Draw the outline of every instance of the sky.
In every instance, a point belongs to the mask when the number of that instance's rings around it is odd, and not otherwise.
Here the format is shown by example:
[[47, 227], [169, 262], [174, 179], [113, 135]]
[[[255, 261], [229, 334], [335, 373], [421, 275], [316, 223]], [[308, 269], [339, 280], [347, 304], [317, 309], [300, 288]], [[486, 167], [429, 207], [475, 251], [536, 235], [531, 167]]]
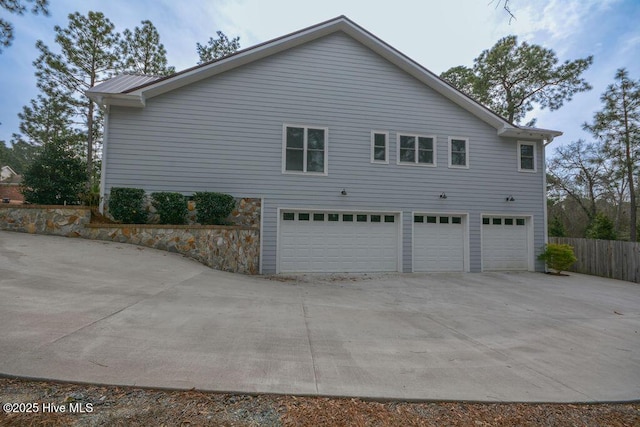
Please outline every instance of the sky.
[[640, 0], [510, 0], [509, 5], [516, 19], [510, 19], [497, 0], [398, 0], [388, 2], [377, 2], [369, 0], [324, 0], [320, 2], [295, 0], [50, 0], [50, 16], [26, 14], [22, 16], [10, 15], [0, 9], [0, 15], [14, 24], [15, 41], [0, 54], [0, 141], [10, 142], [13, 133], [18, 133], [19, 119], [16, 115], [38, 94], [32, 62], [39, 56], [34, 44], [40, 39], [56, 52], [54, 25], [67, 26], [69, 14], [75, 12], [101, 11], [114, 23], [118, 32], [139, 26], [142, 20], [151, 20], [159, 31], [161, 40], [167, 50], [168, 62], [180, 70], [197, 64], [196, 43], [204, 43], [220, 29], [230, 38], [238, 36], [243, 49], [338, 16], [344, 15], [436, 74], [458, 65], [472, 66], [474, 58], [506, 35], [513, 34], [521, 41], [537, 44], [555, 51], [561, 62], [594, 55], [594, 63], [583, 75], [593, 87], [592, 91], [575, 95], [573, 100], [557, 111], [537, 110], [526, 118], [536, 117], [538, 127], [563, 131], [564, 135], [555, 139], [554, 145], [562, 145], [581, 138], [590, 140], [590, 135], [582, 130], [582, 123], [592, 120], [593, 114], [601, 108], [600, 96], [613, 81], [617, 68], [627, 68], [632, 79], [640, 80]]

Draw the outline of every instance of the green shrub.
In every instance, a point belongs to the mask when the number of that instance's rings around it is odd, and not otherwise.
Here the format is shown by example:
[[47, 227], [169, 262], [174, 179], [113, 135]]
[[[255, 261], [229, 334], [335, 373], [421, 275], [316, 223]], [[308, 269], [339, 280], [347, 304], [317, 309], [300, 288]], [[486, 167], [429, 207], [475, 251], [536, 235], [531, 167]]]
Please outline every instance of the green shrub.
[[235, 207], [235, 200], [231, 195], [212, 192], [195, 192], [192, 198], [196, 205], [196, 215], [197, 221], [201, 224], [213, 224], [222, 225], [226, 224], [225, 220], [231, 213]]
[[173, 192], [155, 192], [151, 194], [152, 205], [156, 210], [159, 216], [161, 224], [172, 224], [177, 225], [185, 223], [188, 211], [186, 198], [182, 194]]
[[538, 257], [539, 260], [545, 261], [548, 267], [556, 271], [557, 275], [566, 270], [578, 259], [575, 256], [572, 246], [565, 244], [547, 244], [544, 251]]
[[144, 202], [145, 190], [136, 188], [119, 188], [115, 187], [111, 188], [109, 200], [109, 211], [115, 220], [127, 224], [141, 224], [146, 223], [147, 217], [147, 213], [144, 208]]
[[586, 237], [592, 239], [613, 240], [617, 240], [617, 235], [614, 224], [607, 216], [601, 213], [598, 213], [587, 229], [585, 233]]
[[64, 140], [57, 140], [44, 145], [32, 163], [23, 174], [23, 194], [27, 203], [51, 205], [80, 204], [82, 198], [81, 194], [87, 181], [86, 163], [76, 156], [74, 152], [67, 147]]
[[549, 224], [548, 233], [549, 237], [566, 237], [566, 231], [563, 223], [559, 217], [555, 216]]

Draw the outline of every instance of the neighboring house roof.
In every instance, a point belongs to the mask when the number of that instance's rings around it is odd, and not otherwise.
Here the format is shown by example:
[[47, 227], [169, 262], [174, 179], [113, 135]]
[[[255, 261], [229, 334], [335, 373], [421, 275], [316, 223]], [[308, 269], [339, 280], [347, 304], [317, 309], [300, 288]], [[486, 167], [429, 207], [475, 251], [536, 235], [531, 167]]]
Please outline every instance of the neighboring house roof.
[[8, 180], [18, 175], [10, 166], [6, 165], [0, 169], [0, 181], [5, 182], [3, 181]]
[[13, 184], [17, 185], [22, 183], [22, 175], [14, 175], [0, 181], [0, 183], [5, 184]]
[[499, 135], [509, 137], [524, 137], [541, 138], [550, 141], [555, 137], [563, 134], [559, 131], [517, 126], [461, 92], [416, 62], [344, 16], [333, 19], [234, 53], [226, 57], [199, 65], [165, 77], [149, 77], [149, 81], [137, 81], [131, 77], [143, 78], [145, 76], [119, 76], [85, 91], [88, 96], [100, 105], [112, 105], [144, 108], [146, 100], [184, 86], [216, 75], [331, 34], [340, 31], [350, 36], [453, 102], [475, 115], [498, 130]]

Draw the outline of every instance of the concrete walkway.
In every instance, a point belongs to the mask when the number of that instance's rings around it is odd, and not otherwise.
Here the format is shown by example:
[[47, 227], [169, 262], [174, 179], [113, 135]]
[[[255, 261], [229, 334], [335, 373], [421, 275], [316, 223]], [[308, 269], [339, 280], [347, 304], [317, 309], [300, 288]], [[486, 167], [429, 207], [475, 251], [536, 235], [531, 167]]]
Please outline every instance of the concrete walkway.
[[215, 271], [177, 255], [129, 245], [0, 231], [0, 374], [96, 383], [242, 392], [342, 395], [380, 398], [497, 401], [611, 401], [640, 399], [640, 285], [574, 274], [561, 278], [535, 273], [502, 274], [378, 275], [354, 278], [304, 277], [298, 279], [250, 277]]

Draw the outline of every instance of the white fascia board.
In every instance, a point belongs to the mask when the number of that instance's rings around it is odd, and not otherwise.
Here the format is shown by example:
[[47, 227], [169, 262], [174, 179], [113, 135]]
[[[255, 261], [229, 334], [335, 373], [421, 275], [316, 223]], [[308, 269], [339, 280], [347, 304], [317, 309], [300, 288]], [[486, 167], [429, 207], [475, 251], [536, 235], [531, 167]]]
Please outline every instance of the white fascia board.
[[129, 107], [144, 108], [146, 104], [144, 97], [138, 94], [135, 95], [131, 94], [118, 94], [108, 93], [90, 92], [88, 91], [84, 93], [102, 108], [111, 105]]
[[563, 132], [559, 131], [546, 129], [526, 127], [506, 127], [497, 131], [499, 136], [515, 138], [540, 139], [548, 141], [549, 144], [554, 138], [563, 134]]

